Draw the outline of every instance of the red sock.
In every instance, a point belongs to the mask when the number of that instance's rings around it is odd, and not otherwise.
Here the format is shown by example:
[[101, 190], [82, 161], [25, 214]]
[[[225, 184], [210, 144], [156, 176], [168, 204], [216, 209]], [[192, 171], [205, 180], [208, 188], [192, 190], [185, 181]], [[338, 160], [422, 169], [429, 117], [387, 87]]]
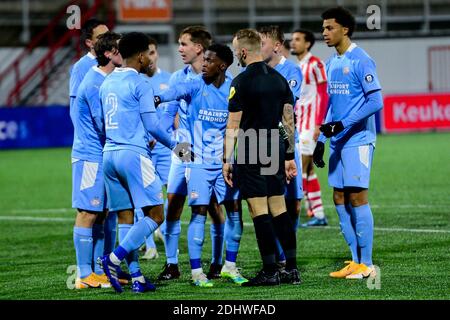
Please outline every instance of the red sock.
[[321, 198], [321, 194], [320, 185], [316, 174], [315, 174], [308, 176], [307, 180], [308, 198], [308, 199], [310, 203], [311, 210], [312, 210], [315, 217], [319, 219], [323, 219], [324, 217], [324, 211], [322, 202]]

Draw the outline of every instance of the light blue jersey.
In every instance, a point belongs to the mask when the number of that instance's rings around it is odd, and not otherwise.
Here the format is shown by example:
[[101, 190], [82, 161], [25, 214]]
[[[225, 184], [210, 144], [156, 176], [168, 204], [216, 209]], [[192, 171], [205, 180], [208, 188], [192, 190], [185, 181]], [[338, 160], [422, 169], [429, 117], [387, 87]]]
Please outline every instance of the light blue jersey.
[[188, 131], [194, 146], [195, 161], [189, 166], [198, 166], [206, 168], [217, 168], [222, 166], [223, 138], [225, 132], [228, 115], [228, 97], [231, 83], [231, 79], [227, 77], [219, 89], [213, 84], [207, 84], [201, 79], [197, 79], [187, 82], [178, 84], [176, 87], [172, 87], [161, 95], [162, 101], [169, 101], [181, 97], [187, 102], [188, 106], [186, 114], [187, 118]]
[[[338, 121], [343, 121], [345, 127], [345, 119], [360, 109], [365, 103], [367, 94], [373, 91], [381, 90], [381, 88], [376, 71], [376, 67], [375, 63], [365, 51], [353, 43], [343, 55], [334, 54], [326, 63], [326, 67], [328, 82], [329, 108], [325, 122]], [[373, 115], [368, 118], [352, 126], [348, 126], [340, 133], [331, 139], [331, 146], [335, 148], [352, 147], [366, 145], [375, 143], [376, 138], [375, 115]], [[322, 134], [320, 141], [324, 141]]]
[[70, 71], [69, 93], [70, 101], [70, 105], [71, 111], [77, 94], [78, 88], [86, 74], [92, 67], [97, 65], [97, 61], [95, 56], [89, 52], [78, 60], [72, 67]]
[[106, 140], [104, 151], [124, 150], [125, 149], [134, 151], [146, 156], [149, 155], [148, 145], [149, 139], [149, 135], [145, 129], [141, 117], [141, 113], [149, 113], [156, 112], [154, 104], [153, 90], [149, 80], [143, 77], [135, 70], [131, 68], [116, 68], [106, 79], [100, 88], [100, 95], [105, 126]]
[[[162, 70], [158, 68], [155, 74], [151, 77], [147, 77], [146, 75], [141, 75], [147, 78], [151, 85], [153, 89], [155, 95], [158, 95], [160, 92], [169, 88], [169, 81], [171, 77], [171, 73]], [[161, 143], [157, 143], [151, 151], [152, 156], [158, 154], [164, 154], [170, 155], [172, 151]], [[158, 117], [161, 118], [163, 111], [164, 113], [168, 105], [165, 103], [160, 104], [156, 110]]]
[[[167, 109], [172, 113], [174, 118], [177, 112], [179, 116], [179, 124], [177, 130], [177, 142], [183, 142], [187, 139], [186, 135], [189, 130], [188, 128], [187, 111], [187, 105], [186, 100], [182, 99], [178, 101], [172, 101]], [[176, 88], [180, 83], [184, 83], [191, 80], [196, 79], [201, 79], [201, 74], [196, 74], [190, 65], [173, 73], [169, 81], [169, 88]]]
[[74, 138], [72, 150], [72, 158], [96, 162], [102, 162], [102, 152], [105, 140], [101, 124], [101, 117], [102, 109], [99, 94], [99, 89], [107, 74], [94, 65], [88, 72], [81, 83], [78, 89], [74, 105], [70, 110], [72, 120], [74, 127]]
[[274, 68], [277, 71], [288, 81], [290, 88], [293, 93], [295, 99], [298, 100], [300, 97], [301, 88], [301, 84], [303, 79], [302, 72], [299, 66], [284, 57], [280, 61]]
[[[152, 160], [155, 166], [155, 168], [163, 184], [167, 184], [168, 178], [171, 162], [171, 150], [165, 146], [161, 142], [157, 142], [156, 144], [150, 152]], [[148, 77], [142, 73], [142, 76], [147, 78], [152, 86], [154, 92], [156, 96], [163, 90], [167, 89], [170, 86], [168, 85], [171, 74], [158, 68], [154, 75], [152, 77]], [[167, 111], [168, 103], [161, 103], [156, 110], [158, 118], [162, 120], [163, 113]], [[171, 129], [173, 131], [173, 125]]]

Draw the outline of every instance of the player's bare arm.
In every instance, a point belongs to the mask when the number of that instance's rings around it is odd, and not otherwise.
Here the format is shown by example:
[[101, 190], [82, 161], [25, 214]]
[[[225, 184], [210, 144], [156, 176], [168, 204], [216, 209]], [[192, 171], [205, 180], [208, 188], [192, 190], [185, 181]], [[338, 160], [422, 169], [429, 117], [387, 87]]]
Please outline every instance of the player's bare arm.
[[225, 181], [230, 187], [233, 187], [232, 176], [232, 168], [231, 159], [233, 155], [233, 151], [236, 143], [239, 129], [242, 116], [242, 111], [237, 112], [230, 112], [228, 117], [226, 130], [224, 142], [223, 157], [223, 166], [222, 170]]

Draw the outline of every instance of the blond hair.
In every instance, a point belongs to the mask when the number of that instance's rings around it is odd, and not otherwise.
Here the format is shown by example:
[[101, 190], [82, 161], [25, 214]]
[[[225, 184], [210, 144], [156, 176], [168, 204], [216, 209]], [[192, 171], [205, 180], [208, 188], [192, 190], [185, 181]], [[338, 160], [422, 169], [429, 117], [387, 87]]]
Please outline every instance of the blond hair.
[[240, 48], [245, 48], [249, 51], [254, 52], [259, 52], [261, 49], [261, 38], [259, 34], [256, 30], [252, 29], [240, 29], [234, 36], [234, 37], [237, 41]]

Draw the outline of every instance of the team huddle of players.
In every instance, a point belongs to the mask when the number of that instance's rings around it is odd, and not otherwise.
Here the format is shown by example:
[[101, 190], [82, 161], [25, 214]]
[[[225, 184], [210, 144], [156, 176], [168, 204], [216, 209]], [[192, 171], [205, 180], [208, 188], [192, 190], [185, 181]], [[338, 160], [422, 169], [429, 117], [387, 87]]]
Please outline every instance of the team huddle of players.
[[[142, 33], [134, 32], [122, 35], [112, 32], [100, 21], [93, 19], [86, 22], [82, 30], [82, 40], [89, 50], [70, 70], [70, 113], [74, 127], [72, 158], [73, 186], [72, 205], [77, 211], [73, 235], [77, 264], [76, 288], [112, 287], [118, 292], [124, 291], [122, 286], [131, 282], [132, 291], [138, 293], [155, 290], [155, 286], [140, 271], [138, 250], [145, 242], [146, 252], [143, 258], [153, 259], [158, 256], [152, 235], [159, 231], [164, 241], [166, 262], [158, 280], [179, 279], [178, 246], [181, 230], [180, 219], [187, 196], [192, 213], [187, 230], [187, 242], [193, 285], [212, 288], [215, 278], [225, 278], [239, 285], [274, 285], [276, 281], [250, 281], [242, 275], [236, 265], [243, 228], [241, 194], [237, 184], [226, 180], [222, 171], [224, 137], [230, 112], [229, 101], [234, 95], [233, 76], [227, 69], [233, 64], [233, 52], [228, 46], [214, 42], [210, 33], [202, 26], [187, 27], [179, 35], [179, 53], [185, 67], [171, 74], [158, 68], [157, 42]], [[292, 33], [291, 52], [298, 60], [298, 65], [282, 55], [284, 35], [278, 26], [267, 26], [258, 30], [261, 43], [261, 54], [265, 63], [280, 73], [288, 83], [295, 101], [295, 164], [302, 176], [293, 177], [285, 187], [286, 208], [296, 231], [300, 212], [300, 200], [304, 198], [310, 219], [304, 227], [328, 225], [322, 205], [320, 186], [312, 164], [321, 166], [323, 142], [329, 137], [345, 144], [347, 134], [356, 135], [349, 127], [361, 127], [358, 131], [370, 131], [372, 110], [361, 113], [361, 103], [353, 111], [338, 118], [328, 110], [327, 75], [324, 64], [309, 52], [316, 41], [309, 30], [297, 30]], [[354, 229], [356, 251], [348, 239], [348, 225], [346, 239], [352, 252], [352, 262], [340, 271], [339, 277], [355, 274], [367, 276], [373, 272], [371, 257], [363, 254]], [[300, 283], [299, 275], [284, 270], [287, 258], [283, 246], [277, 240], [277, 281], [294, 284]], [[204, 273], [201, 260], [207, 214], [212, 218], [210, 227], [212, 255], [209, 271]], [[355, 143], [362, 164], [370, 168], [374, 140]], [[362, 94], [381, 91], [373, 68], [367, 66], [361, 78], [374, 88]], [[344, 185], [339, 181], [332, 185], [337, 193], [347, 193], [344, 175]], [[120, 266], [124, 259], [129, 272], [123, 272]], [[344, 66], [343, 74], [356, 73]], [[354, 187], [368, 188], [368, 176], [364, 185]], [[345, 79], [332, 85], [345, 85]], [[164, 200], [163, 185], [168, 196]], [[319, 138], [319, 151], [315, 146]]]

